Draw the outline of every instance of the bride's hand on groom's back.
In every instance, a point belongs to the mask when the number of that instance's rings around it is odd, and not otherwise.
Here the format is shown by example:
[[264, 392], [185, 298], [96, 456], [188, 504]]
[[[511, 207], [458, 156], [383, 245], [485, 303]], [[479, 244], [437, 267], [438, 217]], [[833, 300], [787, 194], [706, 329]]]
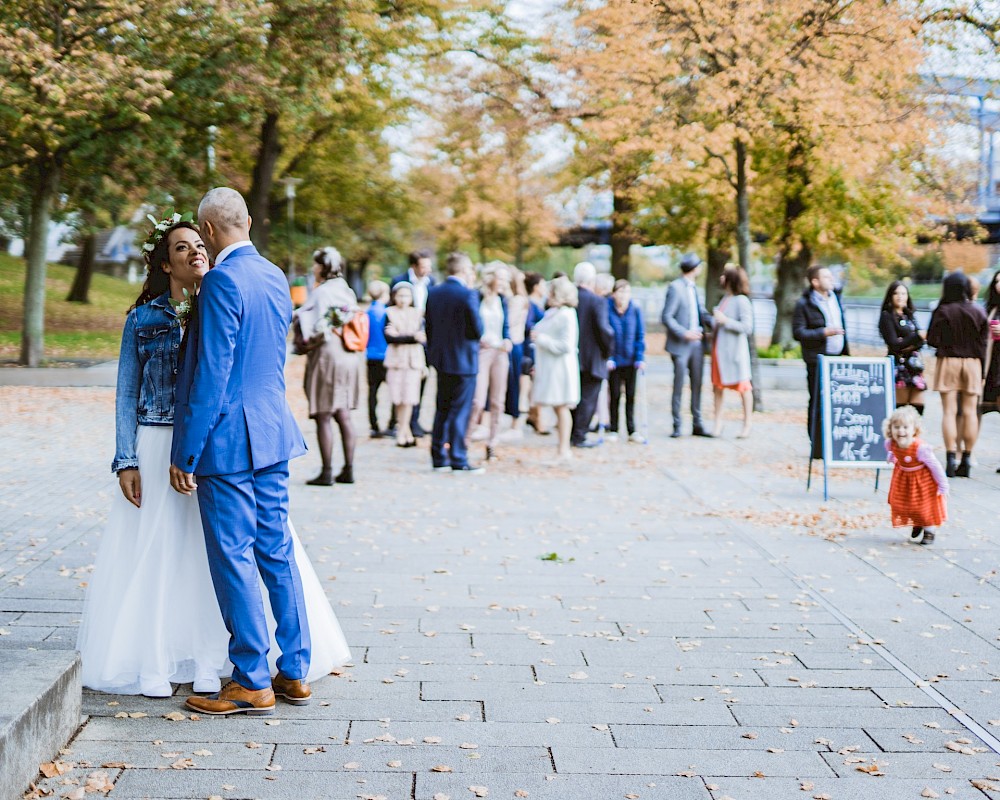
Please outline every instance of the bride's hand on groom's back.
[[139, 469], [125, 469], [118, 472], [119, 484], [125, 498], [136, 507], [140, 507], [141, 501], [141, 479]]

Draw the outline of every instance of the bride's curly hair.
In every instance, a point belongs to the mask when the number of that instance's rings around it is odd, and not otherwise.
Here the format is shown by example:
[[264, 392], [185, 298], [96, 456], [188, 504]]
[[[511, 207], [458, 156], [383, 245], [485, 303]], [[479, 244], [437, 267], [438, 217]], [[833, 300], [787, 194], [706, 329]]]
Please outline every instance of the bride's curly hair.
[[192, 230], [200, 235], [200, 230], [193, 222], [181, 221], [169, 227], [146, 258], [147, 268], [147, 276], [140, 293], [134, 304], [130, 307], [129, 312], [151, 301], [169, 290], [169, 275], [163, 270], [163, 266], [169, 259], [169, 241], [171, 233], [175, 230], [185, 228]]

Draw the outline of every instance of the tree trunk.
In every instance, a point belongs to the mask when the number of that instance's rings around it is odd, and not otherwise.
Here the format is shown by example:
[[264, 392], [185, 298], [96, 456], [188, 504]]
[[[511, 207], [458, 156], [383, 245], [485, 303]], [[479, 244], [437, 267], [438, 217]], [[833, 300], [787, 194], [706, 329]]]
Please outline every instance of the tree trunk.
[[634, 240], [631, 231], [631, 216], [634, 210], [632, 202], [622, 191], [616, 188], [613, 195], [613, 206], [611, 244], [611, 268], [612, 276], [616, 279], [628, 279], [630, 272], [630, 248]]
[[[750, 254], [751, 243], [749, 198], [747, 172], [747, 151], [746, 144], [738, 138], [734, 143], [736, 167], [737, 246], [739, 264], [749, 277], [751, 273]], [[750, 350], [752, 391], [753, 395], [753, 410], [759, 412], [764, 410], [762, 388], [762, 384], [755, 332], [748, 336]]]
[[812, 260], [811, 248], [795, 234], [795, 224], [807, 209], [803, 193], [809, 182], [804, 149], [796, 143], [789, 152], [786, 175], [786, 194], [781, 236], [779, 241], [773, 297], [775, 305], [776, 317], [771, 342], [785, 348], [794, 346], [791, 323], [795, 304], [802, 290], [805, 273]]
[[44, 323], [47, 239], [53, 201], [57, 195], [61, 174], [61, 164], [50, 155], [42, 155], [37, 158], [31, 170], [31, 203], [25, 252], [26, 262], [26, 276], [24, 292], [22, 338], [19, 364], [31, 367], [38, 367], [44, 352]]
[[735, 142], [736, 171], [737, 240], [737, 244], [739, 265], [750, 275], [751, 271], [750, 258], [751, 237], [747, 171], [747, 151], [746, 144], [738, 138]]
[[71, 288], [66, 300], [68, 302], [89, 303], [89, 290], [93, 273], [96, 254], [96, 234], [91, 228], [84, 238], [76, 274]]
[[260, 129], [258, 150], [253, 170], [249, 201], [249, 211], [253, 221], [250, 235], [257, 249], [263, 254], [267, 253], [270, 231], [270, 197], [273, 187], [276, 164], [281, 152], [279, 125], [279, 114], [273, 111], [267, 113]]
[[345, 280], [360, 300], [365, 294], [366, 290], [364, 274], [371, 259], [367, 254], [359, 258], [346, 260], [346, 269]]
[[722, 295], [722, 289], [720, 285], [720, 278], [726, 265], [732, 257], [732, 250], [731, 241], [732, 229], [731, 225], [713, 220], [708, 223], [706, 230], [706, 269], [705, 304], [707, 309], [713, 309], [720, 300]]

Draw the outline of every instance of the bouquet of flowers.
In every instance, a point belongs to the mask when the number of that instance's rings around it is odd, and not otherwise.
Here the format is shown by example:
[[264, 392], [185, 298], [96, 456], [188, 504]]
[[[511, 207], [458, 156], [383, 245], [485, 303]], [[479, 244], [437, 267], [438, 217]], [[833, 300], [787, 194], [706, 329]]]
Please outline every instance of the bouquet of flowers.
[[334, 305], [329, 308], [325, 315], [325, 319], [331, 328], [339, 328], [354, 318], [355, 309], [347, 305]]

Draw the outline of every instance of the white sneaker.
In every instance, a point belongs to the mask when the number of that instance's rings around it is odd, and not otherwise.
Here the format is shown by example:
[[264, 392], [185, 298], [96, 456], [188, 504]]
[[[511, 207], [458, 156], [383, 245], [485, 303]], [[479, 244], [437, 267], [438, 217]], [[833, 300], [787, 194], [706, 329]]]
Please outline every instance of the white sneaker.
[[474, 430], [470, 436], [470, 441], [476, 442], [488, 440], [489, 436], [489, 430], [487, 426], [481, 425]]
[[605, 440], [609, 442], [616, 442], [620, 439], [618, 433], [614, 432], [610, 432], [605, 436]]
[[629, 436], [629, 440], [631, 443], [644, 444], [646, 443], [646, 438], [641, 434], [637, 432], [634, 432]]

